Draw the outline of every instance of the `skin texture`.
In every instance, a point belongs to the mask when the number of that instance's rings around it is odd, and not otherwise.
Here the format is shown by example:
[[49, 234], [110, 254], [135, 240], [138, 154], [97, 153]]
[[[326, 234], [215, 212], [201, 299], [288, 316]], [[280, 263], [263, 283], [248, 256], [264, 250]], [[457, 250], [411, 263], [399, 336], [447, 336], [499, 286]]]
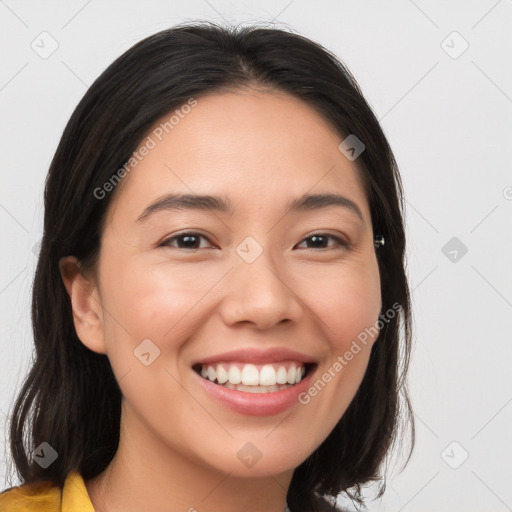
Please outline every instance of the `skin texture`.
[[[373, 339], [306, 406], [298, 403], [283, 413], [264, 417], [239, 414], [217, 403], [199, 386], [191, 365], [199, 359], [239, 348], [263, 348], [286, 347], [306, 354], [317, 363], [315, 381], [344, 354], [358, 334], [375, 324], [381, 308], [380, 282], [368, 205], [358, 167], [337, 149], [342, 139], [318, 113], [296, 98], [278, 91], [246, 89], [202, 96], [194, 107], [119, 184], [105, 223], [98, 266], [90, 274], [81, 274], [73, 256], [61, 259], [61, 273], [72, 302], [75, 326], [80, 340], [92, 351], [107, 354], [123, 394], [120, 446], [107, 470], [85, 484], [96, 509], [104, 511], [254, 511], [282, 512], [293, 470], [322, 443], [346, 410], [364, 375]], [[234, 214], [193, 211], [158, 211], [139, 223], [136, 218], [158, 197], [167, 192], [224, 195], [232, 201]], [[362, 212], [363, 221], [347, 208], [336, 206], [320, 210], [285, 214], [285, 204], [305, 193], [338, 193], [354, 201]], [[248, 235], [254, 238], [264, 250], [254, 262], [248, 264], [235, 250]], [[132, 353], [144, 339], [151, 339], [161, 354], [147, 367]], [[158, 247], [166, 238], [188, 231], [205, 235], [195, 252], [178, 239], [164, 247]], [[249, 441], [263, 454], [252, 468], [241, 463], [236, 453]], [[334, 235], [349, 243], [348, 247], [338, 246], [336, 240], [328, 238], [323, 249], [305, 239], [315, 233]]]

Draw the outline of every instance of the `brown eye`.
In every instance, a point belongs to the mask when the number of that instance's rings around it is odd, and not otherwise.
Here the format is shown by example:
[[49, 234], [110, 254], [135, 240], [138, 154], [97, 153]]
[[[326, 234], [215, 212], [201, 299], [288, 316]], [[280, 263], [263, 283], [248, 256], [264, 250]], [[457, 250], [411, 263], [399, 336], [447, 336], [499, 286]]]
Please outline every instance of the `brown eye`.
[[[200, 239], [208, 240], [206, 237], [198, 233], [192, 232], [187, 232], [176, 235], [165, 240], [159, 245], [162, 247], [171, 247], [181, 249], [188, 249], [195, 250], [200, 249]], [[175, 241], [179, 246], [174, 245]]]
[[343, 247], [348, 247], [348, 244], [340, 238], [336, 236], [324, 233], [317, 233], [304, 238], [301, 244], [305, 241], [311, 241], [310, 245], [307, 249], [313, 248], [314, 249], [328, 249], [334, 247], [327, 245], [330, 238], [336, 242], [334, 246]]

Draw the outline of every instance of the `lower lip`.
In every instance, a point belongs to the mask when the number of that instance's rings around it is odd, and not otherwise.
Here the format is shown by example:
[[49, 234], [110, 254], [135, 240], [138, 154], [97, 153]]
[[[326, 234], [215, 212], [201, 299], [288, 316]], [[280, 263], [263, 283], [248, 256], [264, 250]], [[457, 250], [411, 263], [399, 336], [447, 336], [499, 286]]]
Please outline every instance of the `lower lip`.
[[203, 388], [211, 397], [222, 405], [238, 413], [251, 416], [269, 416], [278, 414], [287, 410], [293, 406], [299, 404], [298, 395], [307, 389], [313, 373], [314, 373], [312, 368], [306, 377], [296, 384], [280, 391], [265, 393], [251, 393], [234, 390], [214, 383], [209, 380], [205, 379], [192, 370], [199, 380], [200, 384]]

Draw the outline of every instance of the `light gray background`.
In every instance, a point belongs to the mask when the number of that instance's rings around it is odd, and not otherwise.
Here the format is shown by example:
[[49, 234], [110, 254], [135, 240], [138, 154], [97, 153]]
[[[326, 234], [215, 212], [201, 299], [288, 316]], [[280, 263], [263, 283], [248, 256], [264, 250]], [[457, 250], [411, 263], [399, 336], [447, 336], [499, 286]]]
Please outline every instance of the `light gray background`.
[[[1, 159], [0, 220], [2, 250], [0, 256], [0, 418], [5, 440], [5, 417], [29, 365], [32, 348], [29, 313], [31, 283], [36, 260], [33, 248], [41, 237], [43, 181], [67, 119], [90, 84], [115, 58], [141, 38], [179, 22], [198, 18], [233, 23], [273, 20], [318, 41], [338, 55], [354, 73], [389, 138], [403, 176], [407, 201], [408, 265], [415, 316], [414, 351], [410, 381], [417, 422], [417, 445], [409, 466], [400, 474], [394, 464], [384, 499], [370, 503], [370, 511], [512, 511], [512, 444], [510, 434], [512, 419], [512, 388], [510, 376], [512, 307], [510, 218], [512, 207], [511, 143], [512, 109], [512, 4], [510, 0], [455, 1], [407, 0], [385, 1], [331, 1], [277, 0], [260, 2], [216, 0], [172, 1], [0, 1], [0, 137]], [[30, 46], [51, 48], [51, 40], [39, 35], [46, 30], [58, 44], [57, 50], [44, 60]], [[5, 455], [0, 466], [0, 489], [8, 485]], [[456, 245], [442, 249], [452, 237], [457, 237]], [[465, 255], [461, 250], [461, 242], [469, 249]]]

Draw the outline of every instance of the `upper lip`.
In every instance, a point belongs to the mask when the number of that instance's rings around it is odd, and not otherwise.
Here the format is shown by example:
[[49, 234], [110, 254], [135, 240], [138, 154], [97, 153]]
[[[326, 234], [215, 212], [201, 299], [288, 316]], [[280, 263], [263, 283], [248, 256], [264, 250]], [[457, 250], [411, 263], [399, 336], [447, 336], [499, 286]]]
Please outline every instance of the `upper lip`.
[[202, 365], [224, 362], [240, 362], [256, 364], [274, 363], [282, 361], [289, 361], [289, 360], [306, 363], [313, 363], [315, 359], [308, 355], [282, 347], [263, 350], [259, 349], [238, 349], [214, 355], [197, 360], [194, 364], [204, 364]]

